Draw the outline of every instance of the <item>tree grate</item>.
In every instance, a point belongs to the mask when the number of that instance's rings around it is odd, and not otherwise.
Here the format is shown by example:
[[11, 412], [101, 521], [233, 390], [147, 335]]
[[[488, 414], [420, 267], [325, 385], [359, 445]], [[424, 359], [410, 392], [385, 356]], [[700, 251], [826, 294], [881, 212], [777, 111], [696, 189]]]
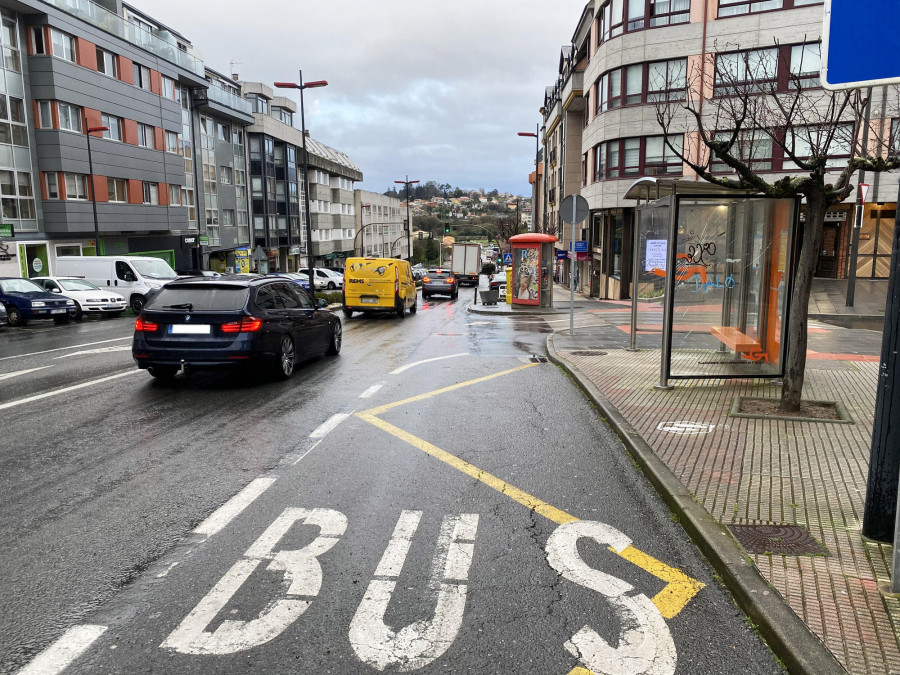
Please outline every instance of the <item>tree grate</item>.
[[809, 532], [806, 528], [797, 525], [777, 524], [757, 524], [751, 525], [734, 524], [726, 526], [749, 554], [806, 555], [830, 555], [826, 548], [819, 543]]

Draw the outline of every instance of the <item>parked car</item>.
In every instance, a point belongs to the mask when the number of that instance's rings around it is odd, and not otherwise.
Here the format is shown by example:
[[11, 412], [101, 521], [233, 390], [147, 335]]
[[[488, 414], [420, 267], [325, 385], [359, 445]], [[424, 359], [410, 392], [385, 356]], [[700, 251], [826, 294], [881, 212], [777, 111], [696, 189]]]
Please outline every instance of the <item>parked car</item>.
[[[344, 284], [344, 277], [332, 271], [325, 268], [314, 268], [315, 282], [315, 286], [316, 290], [331, 290], [342, 289]], [[308, 279], [310, 271], [306, 268], [300, 268], [297, 273]]]
[[120, 256], [58, 256], [56, 262], [56, 271], [58, 275], [83, 277], [102, 288], [107, 288], [124, 296], [134, 314], [139, 314], [143, 305], [150, 295], [171, 280], [179, 277], [164, 259], [152, 257]]
[[296, 273], [274, 272], [265, 276], [287, 278], [293, 282], [299, 284], [303, 289], [308, 291], [309, 289], [308, 275], [301, 275]]
[[59, 294], [75, 301], [75, 310], [71, 317], [80, 321], [85, 313], [94, 315], [113, 316], [120, 316], [126, 308], [126, 302], [123, 296], [108, 290], [103, 290], [86, 279], [74, 277], [35, 277], [30, 280], [40, 285], [46, 291]]
[[422, 298], [426, 299], [435, 294], [449, 295], [453, 300], [458, 297], [459, 284], [457, 279], [450, 270], [440, 269], [435, 269], [428, 272], [422, 280]]
[[29, 279], [9, 277], [0, 277], [0, 302], [5, 306], [9, 325], [16, 326], [24, 326], [32, 319], [53, 319], [56, 324], [67, 323], [75, 309], [75, 301], [46, 291], [40, 286]]
[[325, 353], [335, 355], [339, 353], [342, 345], [342, 327], [340, 319], [294, 282], [274, 276], [224, 275], [218, 278], [191, 277], [170, 282], [147, 302], [135, 323], [132, 352], [136, 365], [159, 379], [171, 379], [181, 370], [230, 368], [261, 365], [279, 379], [289, 379], [297, 362]]
[[7, 313], [4, 305], [0, 302], [0, 328], [7, 327], [8, 323]]
[[502, 282], [498, 285], [499, 297], [500, 300], [506, 302], [506, 282]]
[[210, 270], [190, 269], [184, 269], [180, 270], [175, 271], [179, 277], [191, 276], [195, 276], [216, 277], [221, 276], [221, 273], [214, 271]]

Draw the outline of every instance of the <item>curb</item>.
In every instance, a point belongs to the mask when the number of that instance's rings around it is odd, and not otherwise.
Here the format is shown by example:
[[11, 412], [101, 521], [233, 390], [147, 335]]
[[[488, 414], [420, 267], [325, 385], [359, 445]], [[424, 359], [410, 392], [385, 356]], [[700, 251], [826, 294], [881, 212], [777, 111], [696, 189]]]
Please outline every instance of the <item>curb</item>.
[[679, 523], [722, 578], [738, 605], [752, 620], [772, 651], [785, 665], [790, 673], [810, 675], [846, 675], [846, 671], [816, 635], [801, 620], [774, 589], [768, 584], [725, 527], [719, 523], [703, 508], [634, 428], [589, 379], [572, 364], [560, 357], [554, 346], [554, 334], [547, 337], [547, 349], [550, 360], [568, 372], [598, 409], [666, 504], [679, 518]]

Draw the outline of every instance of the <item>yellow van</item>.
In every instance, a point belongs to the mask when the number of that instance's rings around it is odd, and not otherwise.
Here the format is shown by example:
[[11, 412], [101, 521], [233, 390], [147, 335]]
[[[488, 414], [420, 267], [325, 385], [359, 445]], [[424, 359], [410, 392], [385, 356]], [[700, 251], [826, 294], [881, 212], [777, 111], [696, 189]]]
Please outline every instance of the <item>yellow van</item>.
[[345, 264], [343, 298], [343, 311], [346, 317], [350, 319], [354, 312], [395, 311], [402, 319], [407, 309], [414, 314], [417, 309], [417, 290], [409, 261], [391, 258], [347, 258]]

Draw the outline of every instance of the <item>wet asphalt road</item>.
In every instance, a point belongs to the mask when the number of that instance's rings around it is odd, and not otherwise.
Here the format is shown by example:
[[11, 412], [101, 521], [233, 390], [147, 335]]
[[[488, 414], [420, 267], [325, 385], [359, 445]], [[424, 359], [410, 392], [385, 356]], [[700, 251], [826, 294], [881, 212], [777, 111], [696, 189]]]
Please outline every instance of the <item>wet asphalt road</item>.
[[[343, 353], [299, 366], [291, 380], [279, 384], [240, 373], [195, 375], [164, 386], [134, 368], [130, 355], [131, 320], [91, 320], [72, 326], [32, 326], [0, 332], [0, 406], [6, 431], [0, 446], [0, 673], [16, 672], [57, 641], [91, 634], [66, 672], [339, 673], [390, 671], [498, 673], [568, 673], [581, 665], [599, 672], [778, 673], [779, 668], [706, 564], [588, 402], [560, 370], [531, 358], [543, 355], [548, 324], [537, 318], [482, 317], [465, 312], [472, 290], [463, 289], [457, 302], [434, 297], [402, 321], [393, 316], [346, 318]], [[681, 586], [666, 586], [666, 573], [686, 575]]]

